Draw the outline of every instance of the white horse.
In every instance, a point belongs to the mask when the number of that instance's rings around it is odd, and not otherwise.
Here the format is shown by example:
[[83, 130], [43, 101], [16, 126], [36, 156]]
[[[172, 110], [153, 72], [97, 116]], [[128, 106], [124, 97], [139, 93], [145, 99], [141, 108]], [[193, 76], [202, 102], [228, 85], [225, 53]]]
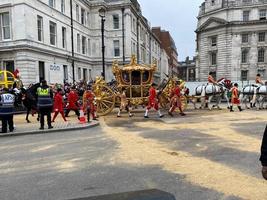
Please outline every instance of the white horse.
[[[228, 108], [230, 108], [229, 97], [228, 99], [227, 93], [229, 90], [231, 86], [231, 81], [224, 78], [223, 78], [219, 80], [217, 84], [210, 84], [210, 83], [203, 85], [197, 86], [195, 89], [195, 95], [192, 96], [200, 96], [201, 100], [201, 105], [200, 109], [204, 108], [205, 107], [206, 99], [208, 99], [208, 102], [207, 100], [209, 110], [213, 109], [212, 108], [212, 107], [216, 107], [219, 109], [221, 109], [219, 105], [221, 102], [222, 97], [224, 97], [226, 99], [228, 106]], [[213, 98], [216, 98], [216, 104], [211, 107], [210, 104], [210, 103]], [[195, 109], [196, 107], [195, 102], [193, 102]]]
[[252, 84], [253, 85], [248, 85], [243, 88], [240, 97], [241, 101], [245, 106], [248, 110], [249, 108], [247, 104], [248, 100], [250, 102], [250, 106], [251, 108], [253, 107], [252, 102], [253, 97], [255, 94], [256, 91], [256, 97], [255, 102], [258, 110], [259, 109], [263, 109], [264, 105], [265, 100], [266, 102], [267, 94], [267, 85], [264, 85], [260, 86]]

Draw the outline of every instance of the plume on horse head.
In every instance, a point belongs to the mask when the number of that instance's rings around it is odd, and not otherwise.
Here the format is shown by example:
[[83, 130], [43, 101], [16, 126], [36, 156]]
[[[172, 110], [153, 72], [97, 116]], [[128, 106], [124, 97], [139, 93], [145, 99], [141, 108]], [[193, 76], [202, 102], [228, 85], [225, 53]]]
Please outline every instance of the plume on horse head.
[[230, 89], [232, 85], [232, 84], [231, 80], [229, 80], [225, 78], [222, 78], [217, 81], [219, 85], [222, 85], [228, 89]]

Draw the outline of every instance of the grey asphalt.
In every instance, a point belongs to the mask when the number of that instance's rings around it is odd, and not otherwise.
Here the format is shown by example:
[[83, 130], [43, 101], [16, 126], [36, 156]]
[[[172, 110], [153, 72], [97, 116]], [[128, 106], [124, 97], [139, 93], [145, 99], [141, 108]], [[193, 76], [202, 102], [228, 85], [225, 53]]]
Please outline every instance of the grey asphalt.
[[[156, 188], [174, 194], [178, 200], [182, 200], [195, 199], [200, 200], [215, 199], [232, 200], [239, 199], [238, 197], [226, 195], [217, 191], [188, 183], [184, 175], [175, 174], [165, 171], [159, 166], [151, 166], [143, 167], [126, 164], [122, 164], [112, 163], [112, 157], [115, 151], [119, 148], [118, 144], [107, 136], [104, 131], [101, 125], [90, 129], [54, 133], [48, 134], [28, 135], [20, 137], [8, 137], [0, 138], [0, 200], [46, 200], [71, 199], [115, 193]], [[166, 143], [170, 143], [174, 150], [181, 150], [189, 152], [193, 155], [206, 158], [243, 171], [252, 176], [259, 177], [258, 173], [253, 166], [253, 162], [258, 162], [258, 154], [243, 152], [221, 146], [218, 138], [209, 136], [204, 134], [198, 135], [198, 131], [186, 130], [181, 130], [180, 134], [172, 130], [160, 131], [152, 128], [147, 130], [135, 126], [133, 122], [139, 122], [145, 120], [141, 117], [137, 117], [130, 120], [124, 118], [119, 121], [114, 118], [106, 118], [106, 124], [110, 127], [127, 127], [130, 135], [134, 131], [142, 131], [141, 137], [150, 138]], [[204, 152], [200, 152], [194, 150], [196, 142], [210, 147]], [[167, 118], [161, 120], [154, 118], [150, 120], [160, 123], [174, 123], [173, 119]], [[244, 134], [248, 134], [248, 128], [252, 126], [248, 123], [246, 127], [240, 127], [236, 123], [235, 128], [242, 131], [242, 129]], [[266, 125], [259, 122], [255, 137], [260, 139], [261, 135], [260, 130]], [[182, 120], [189, 120], [189, 118], [181, 119]], [[193, 124], [195, 119], [191, 119]], [[241, 162], [236, 162], [237, 158]]]

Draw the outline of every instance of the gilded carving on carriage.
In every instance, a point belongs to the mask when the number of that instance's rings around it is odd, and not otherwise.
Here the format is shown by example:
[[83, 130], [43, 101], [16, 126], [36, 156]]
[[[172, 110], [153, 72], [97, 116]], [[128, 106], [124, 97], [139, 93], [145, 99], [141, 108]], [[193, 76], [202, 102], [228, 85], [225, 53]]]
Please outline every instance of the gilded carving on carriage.
[[[130, 63], [123, 66], [120, 66], [117, 60], [114, 61], [112, 67], [112, 71], [116, 80], [115, 82], [109, 85], [102, 79], [98, 77], [93, 87], [96, 97], [97, 107], [97, 111], [99, 115], [105, 115], [112, 111], [116, 104], [117, 99], [119, 94], [125, 89], [127, 100], [131, 106], [135, 107], [140, 105], [144, 106], [147, 104], [149, 95], [149, 89], [153, 82], [153, 78], [154, 74], [157, 70], [157, 66], [155, 60], [151, 65], [139, 64], [137, 62], [136, 56], [132, 55]], [[161, 90], [159, 99], [162, 105], [167, 108], [167, 102], [169, 102], [170, 91], [175, 84], [176, 78], [168, 78], [166, 84], [159, 90]]]

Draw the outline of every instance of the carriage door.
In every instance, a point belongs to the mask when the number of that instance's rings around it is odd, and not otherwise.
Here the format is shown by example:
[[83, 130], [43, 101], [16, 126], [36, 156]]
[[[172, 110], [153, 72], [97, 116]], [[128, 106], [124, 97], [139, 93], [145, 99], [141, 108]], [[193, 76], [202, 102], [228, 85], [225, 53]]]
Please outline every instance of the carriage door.
[[40, 81], [45, 80], [45, 63], [41, 61], [39, 61], [39, 81], [42, 82]]

